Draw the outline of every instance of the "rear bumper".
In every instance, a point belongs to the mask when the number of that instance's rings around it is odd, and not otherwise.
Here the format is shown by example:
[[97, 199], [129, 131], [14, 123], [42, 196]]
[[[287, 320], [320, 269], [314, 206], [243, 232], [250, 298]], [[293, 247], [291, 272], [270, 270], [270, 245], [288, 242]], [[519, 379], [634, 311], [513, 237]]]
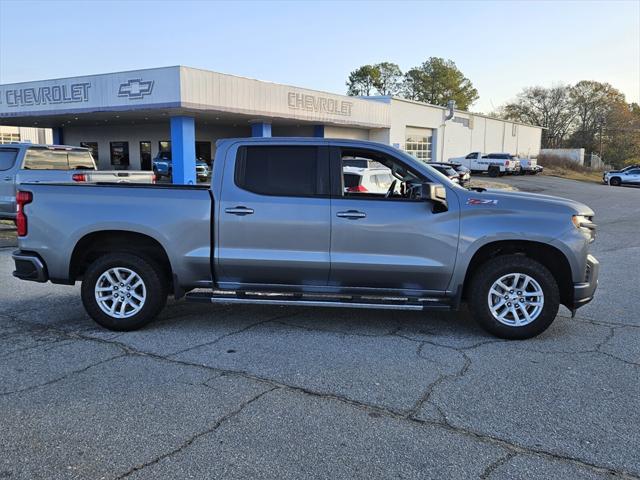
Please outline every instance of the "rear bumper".
[[29, 252], [23, 252], [19, 250], [13, 253], [12, 255], [15, 265], [13, 276], [23, 280], [33, 281], [42, 283], [48, 281], [48, 274], [46, 266], [41, 258], [37, 254]]
[[590, 302], [593, 298], [598, 285], [599, 263], [597, 259], [591, 255], [587, 255], [587, 265], [585, 275], [585, 282], [578, 283], [574, 284], [574, 301], [573, 307], [576, 309]]

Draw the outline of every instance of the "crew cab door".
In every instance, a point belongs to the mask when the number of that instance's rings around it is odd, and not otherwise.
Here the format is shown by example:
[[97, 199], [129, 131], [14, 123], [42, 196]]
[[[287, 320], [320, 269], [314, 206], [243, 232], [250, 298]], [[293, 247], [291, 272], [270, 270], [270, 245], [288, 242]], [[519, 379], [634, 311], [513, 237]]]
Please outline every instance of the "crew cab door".
[[[397, 180], [394, 193], [389, 196], [360, 191], [345, 191], [343, 177], [343, 161], [350, 158], [367, 158], [379, 164], [378, 168], [399, 167], [411, 171], [411, 167], [388, 153], [376, 150], [336, 146], [332, 150], [332, 183], [339, 187], [332, 188], [331, 217], [331, 271], [328, 283], [333, 286], [401, 291], [441, 292], [446, 290], [454, 268], [458, 242], [459, 214], [457, 202], [451, 197], [449, 211], [434, 213], [432, 202], [403, 198], [399, 192], [400, 180], [394, 175]], [[435, 181], [422, 175], [414, 171], [418, 181]], [[434, 174], [436, 183], [439, 177]]]
[[19, 152], [18, 148], [4, 147], [0, 149], [0, 218], [14, 218], [16, 211], [15, 196], [16, 192], [15, 181], [15, 172], [17, 169], [16, 163]]
[[248, 145], [230, 148], [226, 156], [220, 198], [216, 206], [217, 225], [214, 242], [216, 262], [214, 268], [215, 279], [222, 288], [235, 288], [250, 285], [293, 285], [326, 286], [329, 272], [330, 214], [328, 148], [310, 144], [290, 145], [278, 145], [271, 142], [263, 144], [253, 142]]

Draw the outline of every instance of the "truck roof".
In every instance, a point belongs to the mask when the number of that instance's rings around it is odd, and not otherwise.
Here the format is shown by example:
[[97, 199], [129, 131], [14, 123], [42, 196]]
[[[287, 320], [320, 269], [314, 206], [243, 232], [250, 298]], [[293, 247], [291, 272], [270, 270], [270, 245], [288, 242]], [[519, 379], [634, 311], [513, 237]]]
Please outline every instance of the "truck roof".
[[5, 148], [9, 147], [14, 148], [45, 148], [55, 150], [57, 149], [62, 150], [78, 150], [87, 151], [88, 148], [78, 146], [66, 145], [39, 144], [37, 144], [26, 142], [10, 142], [12, 143], [0, 144], [0, 148]]
[[238, 142], [245, 143], [256, 143], [291, 144], [303, 144], [307, 143], [314, 144], [321, 144], [338, 143], [344, 145], [349, 145], [360, 146], [368, 144], [372, 146], [383, 146], [389, 148], [394, 148], [387, 144], [365, 140], [337, 138], [313, 137], [240, 137], [236, 138], [219, 139], [215, 142], [217, 147], [225, 144]]

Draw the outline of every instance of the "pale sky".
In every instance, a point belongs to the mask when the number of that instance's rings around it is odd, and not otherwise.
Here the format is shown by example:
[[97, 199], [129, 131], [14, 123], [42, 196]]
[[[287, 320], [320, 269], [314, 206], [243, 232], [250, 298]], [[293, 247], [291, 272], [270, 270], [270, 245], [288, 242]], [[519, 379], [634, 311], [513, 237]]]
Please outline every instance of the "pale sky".
[[640, 0], [555, 2], [549, 1], [351, 2], [329, 1], [272, 2], [156, 1], [30, 1], [0, 0], [0, 83], [6, 83], [163, 66], [178, 64], [337, 93], [347, 92], [344, 83], [350, 71], [364, 64], [392, 60], [405, 71], [433, 55], [453, 60], [479, 91], [480, 99], [472, 107], [473, 111], [488, 112], [514, 97], [523, 87], [575, 82], [584, 79], [608, 82], [625, 94], [628, 101], [640, 102]]

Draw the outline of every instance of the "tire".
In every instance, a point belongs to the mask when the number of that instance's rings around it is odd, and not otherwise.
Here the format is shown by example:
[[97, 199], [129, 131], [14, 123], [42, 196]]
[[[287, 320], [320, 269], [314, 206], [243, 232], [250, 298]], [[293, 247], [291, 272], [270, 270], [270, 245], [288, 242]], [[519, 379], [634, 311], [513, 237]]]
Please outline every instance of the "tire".
[[618, 177], [613, 177], [609, 180], [609, 184], [616, 187], [621, 186], [621, 179]]
[[[484, 330], [500, 338], [519, 340], [535, 337], [546, 330], [554, 320], [558, 312], [560, 301], [559, 289], [556, 280], [548, 269], [540, 263], [523, 255], [504, 255], [490, 259], [479, 267], [472, 279], [470, 285], [469, 305], [475, 319]], [[530, 279], [521, 297], [517, 297], [518, 291], [517, 287], [508, 291], [497, 286], [498, 279], [502, 281], [503, 285], [510, 286], [515, 279], [515, 275], [520, 275], [518, 284], [522, 288], [527, 276]], [[494, 305], [494, 310], [500, 315], [507, 311], [502, 321], [491, 311], [490, 302]], [[500, 308], [500, 303], [507, 295], [510, 299]], [[542, 297], [536, 296], [536, 292], [542, 292]], [[531, 317], [531, 321], [526, 318], [524, 312]], [[500, 290], [500, 296], [492, 293]], [[516, 320], [515, 316], [512, 312], [516, 313], [520, 320]], [[526, 302], [520, 302], [524, 297]]]
[[[88, 268], [84, 276], [81, 289], [82, 302], [88, 314], [100, 325], [110, 330], [119, 331], [130, 331], [138, 329], [149, 323], [158, 315], [165, 305], [168, 293], [168, 281], [161, 268], [152, 260], [128, 252], [117, 252], [103, 255], [94, 261]], [[101, 293], [106, 297], [112, 294], [120, 299], [123, 294], [128, 296], [124, 302], [112, 299], [99, 302], [96, 296]], [[115, 306], [113, 316], [107, 312], [111, 306]], [[124, 291], [128, 277], [131, 282], [128, 289]], [[122, 280], [118, 286], [116, 275]], [[101, 288], [105, 290], [98, 293], [97, 288]], [[120, 313], [124, 303], [124, 313]], [[136, 287], [138, 280], [143, 282]], [[129, 277], [131, 271], [134, 276]]]
[[489, 167], [488, 172], [489, 176], [494, 178], [498, 176], [500, 173], [499, 168], [495, 167]]

